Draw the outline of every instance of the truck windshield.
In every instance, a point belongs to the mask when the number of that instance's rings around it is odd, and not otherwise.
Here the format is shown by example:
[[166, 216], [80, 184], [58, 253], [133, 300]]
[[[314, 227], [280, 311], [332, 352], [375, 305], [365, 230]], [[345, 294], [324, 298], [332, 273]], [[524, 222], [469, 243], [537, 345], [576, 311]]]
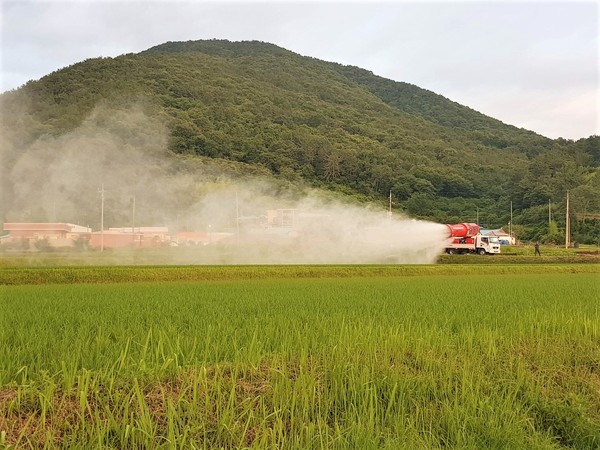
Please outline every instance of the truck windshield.
[[499, 244], [499, 239], [496, 237], [490, 237], [489, 240], [490, 243], [495, 244]]

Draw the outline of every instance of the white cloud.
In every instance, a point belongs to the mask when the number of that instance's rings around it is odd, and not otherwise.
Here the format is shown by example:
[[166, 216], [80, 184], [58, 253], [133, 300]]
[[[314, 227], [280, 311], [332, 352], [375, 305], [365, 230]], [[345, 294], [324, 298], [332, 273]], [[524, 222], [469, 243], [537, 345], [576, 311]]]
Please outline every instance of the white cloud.
[[[136, 52], [167, 41], [204, 39], [257, 40], [268, 41], [304, 55], [366, 68], [379, 75], [421, 86], [512, 124], [535, 124], [534, 131], [550, 136], [560, 135], [574, 139], [599, 132], [597, 123], [599, 14], [598, 2], [377, 2], [369, 1], [360, 3], [288, 1], [269, 2], [137, 1], [7, 1], [2, 2], [2, 91], [86, 58]], [[535, 120], [522, 121], [522, 103], [536, 105]], [[576, 100], [585, 95], [592, 97], [590, 101]]]

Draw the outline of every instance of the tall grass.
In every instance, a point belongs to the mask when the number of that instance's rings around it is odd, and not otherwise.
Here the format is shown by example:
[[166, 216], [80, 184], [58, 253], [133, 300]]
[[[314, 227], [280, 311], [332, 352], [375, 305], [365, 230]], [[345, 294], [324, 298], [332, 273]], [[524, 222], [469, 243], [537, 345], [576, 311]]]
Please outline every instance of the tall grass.
[[27, 448], [335, 448], [599, 448], [600, 439], [600, 310], [597, 273], [504, 275], [430, 275], [425, 277], [315, 278], [121, 284], [96, 284], [0, 286], [0, 428], [4, 445]]
[[[267, 280], [297, 278], [311, 279], [318, 278], [354, 278], [421, 276], [442, 275], [463, 275], [467, 273], [472, 276], [487, 275], [541, 274], [560, 273], [593, 273], [600, 274], [600, 265], [592, 264], [551, 264], [543, 265], [521, 264], [485, 265], [470, 264], [430, 265], [317, 265], [221, 266], [108, 266], [86, 267], [69, 266], [65, 267], [16, 267], [0, 268], [0, 285], [47, 284], [151, 282], [217, 281], [250, 280], [263, 279]], [[465, 258], [467, 264], [469, 255], [447, 255], [451, 257]], [[486, 259], [477, 255], [472, 256], [477, 260]]]
[[[103, 266], [186, 265], [221, 265], [238, 261], [237, 264], [255, 264], [255, 260], [244, 258], [244, 248], [233, 247], [225, 249], [218, 246], [207, 247], [175, 247], [152, 249], [108, 249], [103, 252], [95, 251], [13, 252], [0, 252], [0, 268], [21, 267], [62, 267], [66, 266], [89, 267]], [[560, 246], [542, 245], [541, 250], [542, 256], [535, 256], [533, 245], [520, 245], [518, 246], [503, 246], [501, 255], [481, 257], [477, 255], [440, 255], [437, 262], [443, 264], [465, 264], [488, 265], [518, 264], [600, 264], [600, 246], [584, 246], [566, 249]]]

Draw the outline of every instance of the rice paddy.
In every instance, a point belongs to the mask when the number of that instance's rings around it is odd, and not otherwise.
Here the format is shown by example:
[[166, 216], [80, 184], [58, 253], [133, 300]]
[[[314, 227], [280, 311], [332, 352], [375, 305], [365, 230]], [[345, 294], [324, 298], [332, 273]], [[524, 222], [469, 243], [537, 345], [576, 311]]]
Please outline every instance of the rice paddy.
[[596, 264], [494, 266], [360, 266], [104, 267], [3, 268], [0, 275], [0, 448], [248, 448], [303, 449], [526, 448], [530, 449], [600, 448], [600, 268]]

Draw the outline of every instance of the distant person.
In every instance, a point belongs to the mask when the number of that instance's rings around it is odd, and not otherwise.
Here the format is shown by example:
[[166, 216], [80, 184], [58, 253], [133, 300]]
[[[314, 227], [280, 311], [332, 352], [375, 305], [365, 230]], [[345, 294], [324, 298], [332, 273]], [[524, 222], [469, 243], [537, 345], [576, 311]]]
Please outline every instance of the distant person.
[[539, 244], [537, 241], [534, 245], [535, 251], [535, 256], [541, 256]]

